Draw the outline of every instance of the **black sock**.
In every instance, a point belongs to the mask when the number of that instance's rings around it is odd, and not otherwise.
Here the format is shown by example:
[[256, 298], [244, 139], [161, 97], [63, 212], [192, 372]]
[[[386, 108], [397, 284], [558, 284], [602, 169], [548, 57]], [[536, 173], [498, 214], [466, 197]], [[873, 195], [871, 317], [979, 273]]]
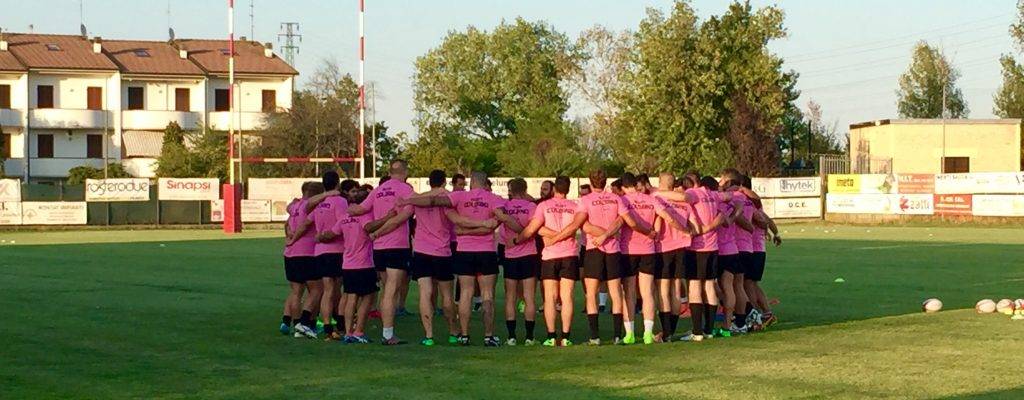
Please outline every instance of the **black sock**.
[[616, 313], [612, 315], [613, 317], [613, 322], [614, 338], [622, 338], [623, 336], [624, 327], [623, 314], [619, 313]]
[[671, 336], [670, 327], [670, 320], [671, 312], [659, 312], [659, 320], [660, 320], [663, 339], [668, 339], [668, 336]]
[[588, 322], [590, 333], [590, 339], [599, 339], [599, 325], [598, 314], [587, 314]]
[[508, 337], [513, 340], [516, 336], [517, 319], [512, 319], [514, 320], [506, 320], [506, 326], [508, 333]]
[[312, 320], [312, 312], [307, 310], [303, 310], [299, 321], [304, 325], [308, 327], [310, 327], [313, 325]]
[[548, 331], [550, 332], [547, 332], [548, 339], [556, 339], [556, 333], [554, 332]]
[[705, 304], [704, 309], [704, 317], [705, 321], [704, 326], [704, 332], [709, 335], [712, 333], [715, 325], [715, 321], [717, 313], [718, 305], [709, 304]]
[[704, 304], [702, 303], [689, 302], [689, 307], [691, 314], [691, 318], [693, 327], [692, 332], [695, 335], [703, 335], [704, 317]]
[[328, 322], [324, 324], [324, 331], [325, 335], [330, 335], [334, 330], [334, 325]]
[[679, 318], [679, 314], [672, 312], [670, 316], [670, 335], [674, 335], [676, 331], [678, 322], [680, 317]]
[[526, 334], [526, 339], [530, 340], [534, 339], [535, 325], [537, 323], [533, 320], [526, 320], [525, 322]]
[[736, 314], [736, 318], [735, 323], [737, 327], [742, 328], [746, 325], [746, 322], [747, 314], [743, 313], [745, 314]]
[[561, 337], [561, 339], [568, 339], [570, 335], [570, 332], [568, 331], [563, 331]]
[[746, 305], [745, 315], [746, 314], [750, 314], [754, 308], [753, 304], [751, 302], [747, 302]]
[[343, 333], [344, 333], [346, 325], [345, 324], [345, 317], [342, 315], [335, 315], [336, 325], [337, 330]]
[[291, 326], [292, 324], [292, 319], [291, 317], [287, 315], [283, 315], [282, 318], [282, 323], [288, 326]]

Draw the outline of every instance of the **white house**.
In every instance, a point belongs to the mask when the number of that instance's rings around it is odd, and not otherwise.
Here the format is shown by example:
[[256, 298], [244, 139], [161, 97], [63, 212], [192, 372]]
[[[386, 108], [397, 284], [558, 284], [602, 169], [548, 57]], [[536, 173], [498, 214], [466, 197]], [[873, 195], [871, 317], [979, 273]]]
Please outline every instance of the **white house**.
[[[161, 146], [164, 127], [175, 121], [186, 130], [201, 130], [205, 125], [216, 131], [227, 130], [227, 45], [225, 41], [189, 39], [170, 42], [90, 39], [81, 36], [4, 33], [0, 38], [0, 131], [3, 137], [6, 176], [22, 177], [25, 181], [58, 180], [66, 177], [69, 169], [80, 165], [103, 166], [105, 162], [119, 162], [135, 177], [152, 177]], [[246, 131], [259, 130], [263, 125], [266, 113], [278, 108], [290, 108], [295, 70], [273, 54], [269, 47], [242, 39], [235, 43], [237, 117], [235, 128]]]

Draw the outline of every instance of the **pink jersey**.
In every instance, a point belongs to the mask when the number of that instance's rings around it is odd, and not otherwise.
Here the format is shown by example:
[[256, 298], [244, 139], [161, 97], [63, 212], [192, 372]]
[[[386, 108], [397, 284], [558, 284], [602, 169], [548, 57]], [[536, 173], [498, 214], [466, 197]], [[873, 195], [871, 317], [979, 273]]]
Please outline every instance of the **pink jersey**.
[[[452, 192], [447, 195], [455, 211], [461, 216], [478, 221], [482, 221], [493, 218], [494, 210], [505, 207], [506, 200], [486, 190], [477, 188], [469, 191]], [[495, 235], [459, 235], [457, 239], [457, 250], [465, 252], [491, 252], [496, 251]]]
[[[665, 209], [663, 205], [653, 197], [649, 195], [637, 192], [626, 193], [623, 197], [627, 211], [638, 224], [644, 224], [649, 228], [653, 227], [658, 212]], [[647, 236], [640, 234], [636, 232], [628, 226], [623, 226], [621, 230], [621, 248], [623, 253], [629, 255], [642, 255], [653, 254], [656, 252], [655, 241]]]
[[[347, 215], [348, 202], [342, 196], [331, 196], [322, 201], [307, 217], [313, 224], [316, 233], [320, 233], [332, 229], [337, 220], [342, 216]], [[314, 255], [319, 255], [327, 253], [335, 253], [339, 254], [343, 253], [343, 242], [341, 238], [337, 238], [327, 243], [316, 242], [314, 249]]]
[[[721, 193], [711, 191], [704, 187], [696, 188], [687, 189], [685, 192], [695, 200], [691, 205], [693, 210], [693, 214], [697, 223], [703, 226], [709, 225], [719, 216], [718, 206], [722, 201]], [[693, 236], [690, 248], [694, 251], [703, 252], [717, 251], [719, 248], [717, 230], [711, 230], [700, 235]]]
[[766, 252], [765, 233], [767, 232], [763, 229], [759, 228], [755, 226], [754, 231], [752, 235], [752, 252]]
[[[596, 191], [579, 198], [577, 210], [578, 213], [587, 213], [588, 221], [591, 225], [607, 230], [610, 228], [618, 217], [626, 212], [626, 207], [622, 198], [609, 191], [596, 192]], [[599, 250], [608, 254], [620, 252], [620, 245], [619, 240], [616, 236], [611, 236], [600, 246]], [[586, 234], [586, 249], [590, 250], [595, 248], [591, 242], [594, 237]]]
[[[746, 230], [736, 225], [735, 230], [735, 240], [738, 251], [743, 252], [751, 252], [753, 244], [752, 232]], [[733, 198], [739, 200], [743, 205], [743, 209], [742, 214], [746, 220], [752, 223], [755, 210], [753, 201], [744, 194], [738, 191], [733, 192]]]
[[412, 207], [416, 221], [413, 242], [413, 251], [420, 253], [440, 257], [447, 257], [451, 256], [450, 240], [454, 230], [453, 225], [446, 215], [447, 208], [437, 207]]
[[364, 214], [359, 216], [353, 216], [346, 214], [339, 218], [331, 229], [333, 233], [344, 239], [344, 246], [342, 269], [347, 270], [374, 268], [373, 257], [373, 246], [369, 236], [364, 229], [366, 225], [374, 220], [372, 216], [368, 214]]
[[[532, 218], [534, 220], [543, 221], [543, 226], [556, 232], [559, 232], [572, 224], [577, 208], [577, 204], [575, 201], [556, 197], [544, 201], [537, 205]], [[575, 233], [568, 238], [543, 248], [541, 254], [543, 260], [550, 260], [578, 256], [579, 246]]]
[[[526, 227], [529, 223], [533, 216], [537, 205], [530, 201], [519, 199], [514, 199], [507, 202], [505, 206], [505, 211], [509, 216], [517, 221], [522, 227]], [[505, 258], [516, 258], [538, 254], [535, 240], [529, 240], [513, 247], [505, 249]], [[506, 226], [502, 226], [500, 231], [502, 243], [506, 243], [512, 238], [518, 235], [516, 232]]]
[[[360, 205], [365, 209], [372, 213], [373, 220], [382, 218], [390, 212], [399, 198], [407, 198], [414, 194], [411, 186], [407, 183], [394, 179], [390, 179], [371, 191], [368, 196]], [[378, 250], [389, 249], [409, 249], [409, 225], [406, 221], [393, 231], [378, 238], [374, 242], [374, 248]]]
[[[689, 247], [691, 243], [691, 237], [686, 233], [671, 226], [666, 222], [662, 222], [664, 223], [661, 239], [657, 246], [658, 252], [669, 252]], [[684, 202], [672, 201], [656, 196], [655, 197], [665, 208], [667, 213], [673, 217], [678, 223], [685, 226], [687, 224], [691, 214], [691, 206]]]
[[[316, 242], [315, 237], [317, 232], [313, 229], [307, 229], [303, 235], [290, 246], [286, 246], [284, 252], [284, 257], [297, 257], [314, 256]], [[302, 223], [307, 219], [308, 215], [305, 209], [307, 203], [307, 199], [301, 199], [290, 204], [288, 208], [288, 218], [287, 223], [291, 232], [295, 232]]]
[[[730, 255], [737, 254], [738, 250], [735, 238], [736, 231], [740, 229], [735, 223], [727, 225], [720, 226], [716, 229], [718, 236], [718, 255]], [[723, 203], [719, 203], [718, 209], [721, 214], [728, 214], [732, 212], [733, 208], [731, 204]]]

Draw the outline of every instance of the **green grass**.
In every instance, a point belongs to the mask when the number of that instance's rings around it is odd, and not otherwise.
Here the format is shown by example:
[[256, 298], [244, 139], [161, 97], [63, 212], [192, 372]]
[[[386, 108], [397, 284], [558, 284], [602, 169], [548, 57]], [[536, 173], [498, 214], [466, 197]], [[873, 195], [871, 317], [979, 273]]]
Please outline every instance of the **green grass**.
[[[398, 398], [411, 399], [532, 398], [668, 398], [1023, 398], [1024, 390], [1020, 378], [1024, 324], [1000, 315], [976, 315], [971, 308], [980, 298], [1024, 297], [1024, 233], [1020, 229], [855, 227], [831, 225], [786, 225], [786, 246], [770, 250], [765, 289], [783, 302], [776, 308], [783, 321], [770, 332], [701, 343], [560, 348], [405, 347], [348, 346], [282, 337], [276, 330], [285, 290], [277, 233], [250, 232], [230, 239], [215, 231], [0, 232], [0, 316], [0, 399], [43, 398]], [[421, 334], [417, 316], [400, 318], [397, 333], [414, 342]], [[939, 314], [922, 315], [919, 302], [928, 297], [941, 297], [947, 309]], [[574, 329], [581, 340], [586, 330], [584, 318], [577, 318]], [[379, 321], [373, 321], [367, 332], [379, 338]], [[602, 316], [602, 327], [610, 337], [610, 318]]]

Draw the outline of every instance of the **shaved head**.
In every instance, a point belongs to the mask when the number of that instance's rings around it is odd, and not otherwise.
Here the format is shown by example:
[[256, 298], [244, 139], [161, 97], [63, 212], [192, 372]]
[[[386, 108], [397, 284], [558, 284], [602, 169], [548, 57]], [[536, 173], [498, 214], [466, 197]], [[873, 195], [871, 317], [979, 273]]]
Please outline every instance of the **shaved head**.
[[675, 185], [675, 176], [671, 173], [665, 172], [659, 173], [659, 190], [671, 190]]
[[389, 173], [392, 179], [398, 179], [403, 181], [407, 178], [408, 174], [408, 163], [404, 160], [398, 159], [394, 159], [389, 165]]
[[488, 184], [488, 177], [485, 172], [475, 171], [470, 174], [470, 187], [474, 189], [478, 188], [483, 189], [487, 188]]

